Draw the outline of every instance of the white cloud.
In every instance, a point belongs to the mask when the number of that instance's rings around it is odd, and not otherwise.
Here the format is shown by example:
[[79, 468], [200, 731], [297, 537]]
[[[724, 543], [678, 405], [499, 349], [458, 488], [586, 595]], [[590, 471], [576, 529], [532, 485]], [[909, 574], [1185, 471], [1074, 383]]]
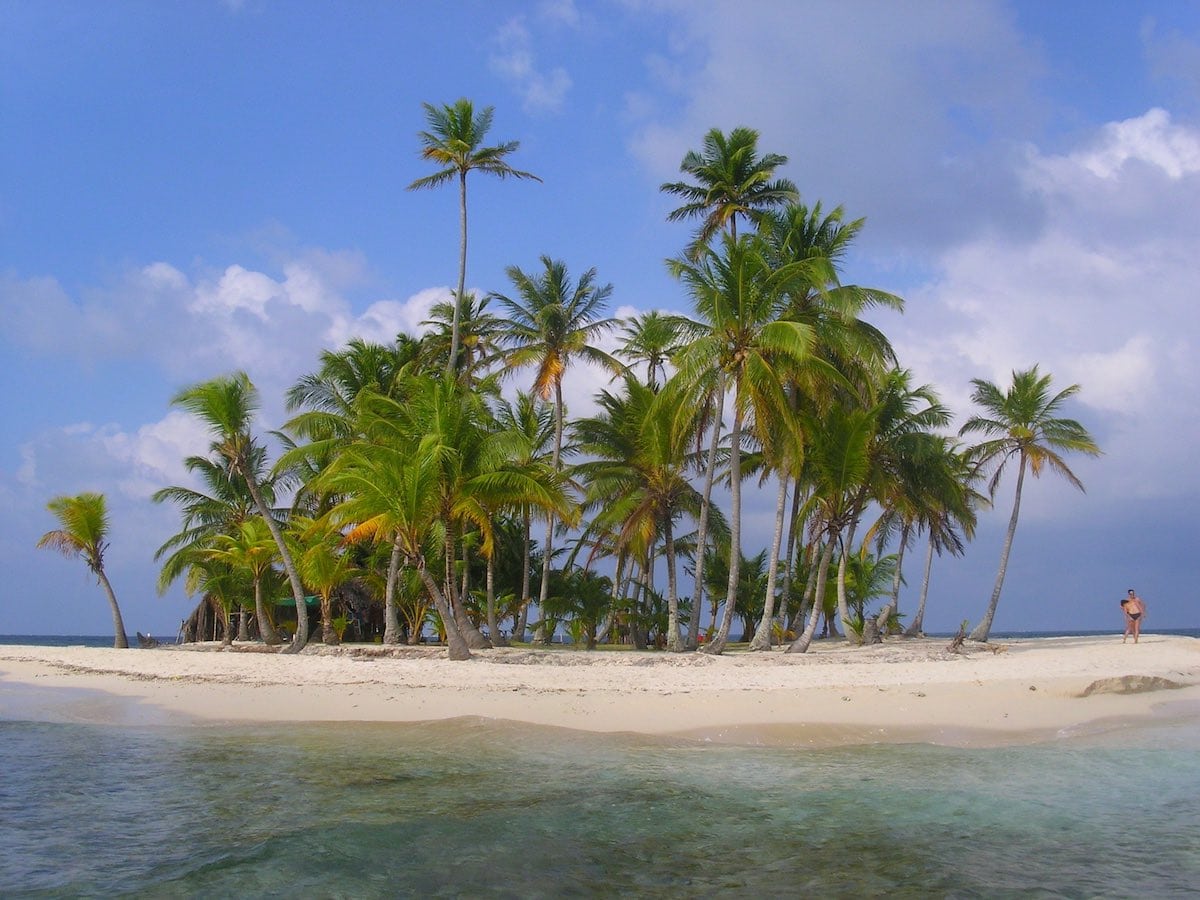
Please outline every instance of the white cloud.
[[[1016, 140], [1033, 133], [1046, 112], [1033, 87], [1043, 67], [1038, 55], [1019, 35], [1011, 12], [998, 3], [977, 1], [920, 6], [876, 4], [866, 16], [859, 4], [766, 2], [749, 4], [724, 0], [707, 4], [659, 3], [675, 43], [674, 53], [648, 58], [646, 81], [669, 95], [630, 140], [630, 150], [656, 180], [674, 179], [685, 151], [696, 148], [709, 128], [754, 127], [761, 132], [760, 149], [790, 157], [785, 173], [797, 183], [806, 201], [845, 204], [851, 215], [870, 215], [869, 240], [911, 250], [944, 246], [979, 228], [1018, 227], [1025, 220], [1027, 203], [1016, 191], [1008, 161]], [[629, 110], [648, 108], [642, 97]]]
[[493, 72], [505, 80], [521, 95], [525, 111], [531, 113], [553, 113], [561, 110], [573, 82], [566, 70], [560, 67], [544, 70], [538, 67], [534, 56], [532, 35], [521, 18], [515, 18], [504, 24], [495, 34], [492, 39], [496, 49], [489, 58], [489, 65]]
[[1200, 475], [1188, 457], [1200, 440], [1200, 369], [1198, 365], [1195, 259], [1200, 258], [1200, 163], [1191, 157], [1200, 142], [1200, 131], [1176, 125], [1159, 109], [1145, 115], [1105, 126], [1073, 152], [1045, 157], [1032, 147], [1019, 179], [1036, 192], [1042, 206], [1039, 226], [1020, 240], [991, 236], [971, 238], [940, 255], [937, 278], [913, 293], [897, 340], [902, 360], [939, 385], [960, 413], [969, 378], [980, 377], [1007, 385], [1011, 371], [1036, 364], [1054, 376], [1057, 389], [1077, 382], [1083, 388], [1070, 412], [1096, 431], [1106, 452], [1098, 492], [1141, 497], [1169, 497], [1200, 493]]

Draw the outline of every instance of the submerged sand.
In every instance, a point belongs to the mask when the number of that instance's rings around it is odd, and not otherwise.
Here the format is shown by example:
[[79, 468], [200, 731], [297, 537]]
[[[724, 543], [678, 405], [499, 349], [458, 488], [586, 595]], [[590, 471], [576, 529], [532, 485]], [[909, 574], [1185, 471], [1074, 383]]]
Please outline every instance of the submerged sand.
[[131, 710], [176, 721], [217, 722], [412, 722], [474, 717], [594, 731], [686, 736], [720, 741], [812, 743], [924, 741], [957, 745], [989, 745], [1050, 739], [1131, 724], [1169, 713], [1200, 717], [1200, 639], [1145, 634], [1137, 645], [1106, 636], [1025, 639], [964, 646], [962, 654], [949, 652], [946, 639], [892, 640], [868, 648], [818, 642], [808, 654], [730, 652], [720, 656], [644, 652], [502, 649], [478, 651], [472, 660], [451, 663], [442, 649], [349, 645], [338, 648], [311, 647], [299, 655], [281, 654], [256, 645], [207, 644], [140, 650], [19, 646], [0, 647], [0, 717], [42, 717], [80, 721], [131, 721]]

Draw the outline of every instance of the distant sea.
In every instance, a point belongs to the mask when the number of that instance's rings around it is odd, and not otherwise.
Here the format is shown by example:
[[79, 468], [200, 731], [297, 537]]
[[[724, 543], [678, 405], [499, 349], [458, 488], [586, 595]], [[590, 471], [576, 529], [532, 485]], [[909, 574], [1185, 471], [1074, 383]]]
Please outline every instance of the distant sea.
[[[958, 749], [919, 744], [835, 748], [731, 746], [684, 740], [595, 734], [472, 719], [409, 725], [95, 725], [31, 720], [0, 686], [0, 897], [603, 897], [798, 896], [847, 897], [1194, 897], [1200, 880], [1200, 711], [1182, 707], [1139, 727], [1114, 725], [1017, 748]], [[53, 639], [7, 636], [0, 643], [112, 645], [110, 637]], [[1200, 628], [1170, 632], [1200, 636]]]

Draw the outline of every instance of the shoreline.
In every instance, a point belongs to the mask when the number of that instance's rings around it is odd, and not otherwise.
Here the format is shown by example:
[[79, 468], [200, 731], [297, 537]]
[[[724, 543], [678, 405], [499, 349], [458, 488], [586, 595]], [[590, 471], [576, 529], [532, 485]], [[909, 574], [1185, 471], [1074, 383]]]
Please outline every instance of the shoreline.
[[439, 647], [313, 646], [299, 655], [284, 655], [255, 644], [223, 651], [218, 643], [133, 651], [82, 647], [0, 646], [0, 718], [109, 724], [412, 723], [471, 717], [602, 733], [628, 733], [737, 744], [828, 745], [917, 742], [967, 747], [1033, 743], [1161, 720], [1165, 715], [1200, 719], [1200, 638], [1145, 634], [1139, 644], [1122, 644], [1119, 636], [1036, 638], [966, 645], [964, 654], [948, 653], [946, 639], [891, 639], [869, 648], [819, 642], [806, 654], [732, 652], [722, 655], [503, 648], [478, 652], [472, 660], [451, 663]]

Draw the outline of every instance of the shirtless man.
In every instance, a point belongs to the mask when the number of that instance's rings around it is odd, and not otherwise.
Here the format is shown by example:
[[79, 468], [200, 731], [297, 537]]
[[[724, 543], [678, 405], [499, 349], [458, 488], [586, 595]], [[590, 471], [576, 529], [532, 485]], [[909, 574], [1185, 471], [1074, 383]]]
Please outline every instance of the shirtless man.
[[1140, 634], [1141, 623], [1145, 616], [1146, 610], [1144, 602], [1136, 594], [1132, 588], [1127, 591], [1127, 597], [1122, 600], [1121, 604], [1126, 620], [1126, 625], [1123, 640], [1124, 644], [1131, 632], [1133, 636], [1137, 645]]

